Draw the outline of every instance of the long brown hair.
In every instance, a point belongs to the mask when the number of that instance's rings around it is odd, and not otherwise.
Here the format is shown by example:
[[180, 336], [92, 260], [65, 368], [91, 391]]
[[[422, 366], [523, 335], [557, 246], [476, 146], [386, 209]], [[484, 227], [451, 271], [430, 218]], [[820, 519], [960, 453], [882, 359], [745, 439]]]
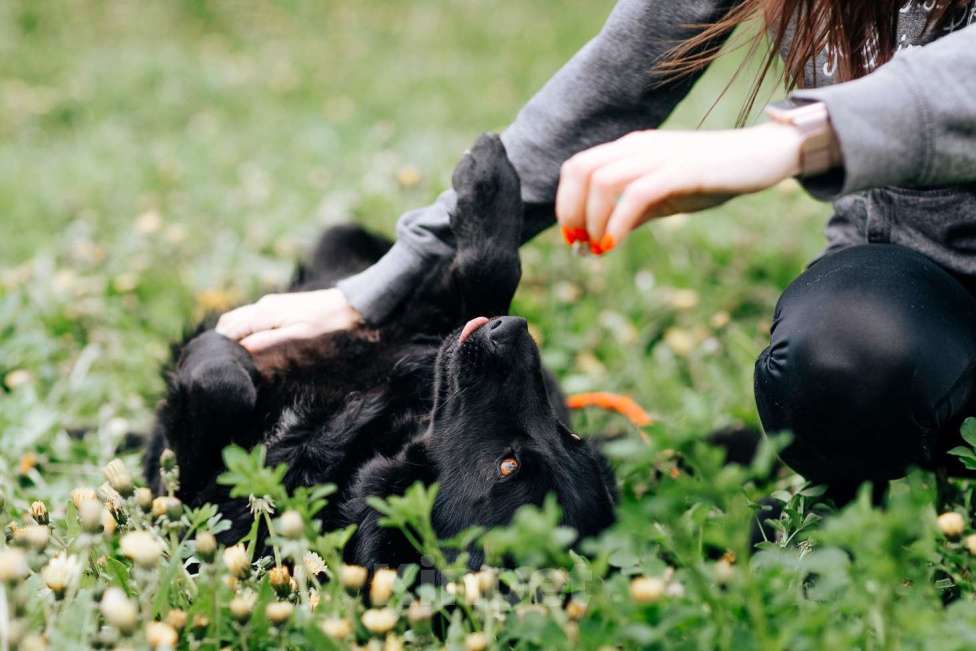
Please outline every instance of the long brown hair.
[[[665, 81], [685, 76], [702, 69], [719, 56], [725, 36], [738, 26], [755, 20], [758, 28], [745, 44], [748, 48], [747, 60], [768, 47], [761, 61], [758, 74], [739, 117], [739, 125], [743, 123], [754, 105], [763, 83], [781, 52], [783, 56], [782, 78], [788, 90], [803, 86], [806, 64], [825, 51], [829, 65], [835, 69], [834, 81], [848, 81], [859, 77], [892, 58], [897, 48], [897, 27], [900, 10], [907, 0], [744, 0], [721, 19], [711, 24], [693, 26], [701, 29], [695, 36], [675, 46], [655, 68]], [[968, 0], [935, 0], [926, 27], [927, 34], [940, 26], [953, 8], [968, 5]]]

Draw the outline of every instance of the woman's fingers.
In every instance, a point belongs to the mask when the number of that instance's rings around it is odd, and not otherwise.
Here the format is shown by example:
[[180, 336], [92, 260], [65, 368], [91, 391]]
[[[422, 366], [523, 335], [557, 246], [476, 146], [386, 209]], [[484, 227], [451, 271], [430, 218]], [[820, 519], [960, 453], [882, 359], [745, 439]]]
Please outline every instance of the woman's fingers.
[[591, 175], [602, 166], [626, 156], [637, 149], [634, 136], [630, 135], [613, 142], [597, 146], [577, 154], [566, 161], [561, 169], [555, 204], [557, 218], [567, 240], [588, 240], [586, 213], [587, 200], [590, 189]]
[[591, 176], [586, 204], [586, 228], [590, 241], [594, 246], [594, 252], [604, 253], [612, 249], [619, 240], [606, 232], [607, 223], [624, 189], [632, 182], [650, 171], [651, 162], [640, 157], [632, 156], [606, 164], [596, 170]]
[[241, 345], [253, 355], [261, 353], [291, 340], [308, 338], [312, 334], [309, 325], [302, 323], [296, 323], [285, 327], [260, 331], [247, 336], [240, 341]]
[[616, 244], [620, 242], [635, 228], [648, 219], [653, 212], [655, 207], [667, 199], [674, 191], [674, 182], [668, 174], [662, 173], [652, 174], [641, 177], [626, 187], [615, 206], [607, 222], [606, 233]]
[[223, 314], [218, 321], [215, 329], [218, 333], [236, 341], [240, 340], [255, 332], [272, 329], [280, 326], [280, 311], [272, 308], [270, 299], [266, 297], [257, 302], [240, 307]]

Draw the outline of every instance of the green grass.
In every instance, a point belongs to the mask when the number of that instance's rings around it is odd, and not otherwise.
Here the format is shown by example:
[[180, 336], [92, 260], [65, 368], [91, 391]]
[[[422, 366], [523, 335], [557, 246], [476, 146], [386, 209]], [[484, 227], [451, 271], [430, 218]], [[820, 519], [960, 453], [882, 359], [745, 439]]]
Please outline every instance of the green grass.
[[[0, 352], [0, 484], [9, 518], [24, 512], [32, 499], [44, 499], [61, 517], [69, 487], [95, 482], [125, 430], [146, 430], [162, 388], [159, 372], [171, 342], [207, 305], [253, 298], [286, 282], [294, 261], [325, 225], [353, 219], [390, 234], [399, 213], [430, 201], [442, 190], [459, 155], [481, 131], [502, 129], [537, 88], [597, 30], [613, 3], [588, 0], [505, 2], [498, 0], [361, 0], [354, 2], [51, 2], [0, 3]], [[820, 233], [829, 208], [810, 200], [793, 182], [699, 215], [662, 220], [643, 229], [612, 255], [599, 259], [573, 257], [552, 231], [523, 248], [524, 275], [513, 311], [528, 318], [542, 343], [545, 361], [570, 391], [607, 390], [631, 394], [659, 419], [649, 448], [627, 448], [638, 439], [615, 417], [589, 413], [576, 423], [583, 432], [628, 432], [619, 468], [624, 487], [620, 529], [596, 549], [614, 559], [618, 573], [593, 595], [593, 616], [580, 623], [583, 647], [608, 643], [666, 648], [921, 648], [938, 636], [944, 649], [973, 639], [969, 563], [961, 547], [934, 534], [931, 481], [920, 477], [901, 484], [888, 512], [856, 504], [811, 542], [776, 552], [750, 570], [742, 563], [732, 587], [714, 585], [702, 541], [740, 550], [751, 500], [777, 488], [794, 495], [794, 514], [805, 515], [794, 477], [767, 486], [719, 469], [713, 455], [694, 441], [713, 427], [736, 422], [756, 423], [751, 384], [753, 361], [766, 342], [776, 297], [823, 245]], [[676, 566], [688, 593], [669, 607], [626, 605], [627, 575], [661, 573], [665, 564]], [[676, 112], [668, 126], [695, 127], [738, 64], [734, 56], [714, 68]], [[648, 469], [667, 467], [666, 446], [686, 452], [701, 473], [663, 484]], [[705, 125], [731, 126], [746, 89], [737, 81]], [[962, 594], [954, 612], [941, 610], [939, 594]], [[540, 622], [536, 639], [558, 646], [557, 635]], [[37, 455], [38, 466], [19, 474], [18, 463], [29, 453]], [[398, 183], [404, 169], [420, 172], [418, 185]], [[961, 485], [956, 504], [969, 507], [969, 485]], [[67, 435], [75, 426], [92, 428], [82, 441]], [[546, 534], [514, 528], [514, 541]], [[64, 627], [54, 627], [51, 640], [65, 642]], [[811, 588], [806, 571], [826, 577]]]

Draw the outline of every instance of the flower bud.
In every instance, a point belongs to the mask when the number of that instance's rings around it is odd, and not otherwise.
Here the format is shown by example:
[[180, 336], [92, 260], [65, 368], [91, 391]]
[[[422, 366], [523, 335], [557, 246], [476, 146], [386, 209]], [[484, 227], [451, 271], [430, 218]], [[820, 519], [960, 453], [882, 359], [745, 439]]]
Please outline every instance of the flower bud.
[[963, 539], [963, 544], [967, 550], [970, 554], [976, 556], [976, 534], [972, 534]]
[[78, 517], [81, 528], [88, 533], [98, 533], [102, 531], [102, 513], [104, 508], [101, 502], [96, 499], [85, 499], [78, 507]]
[[352, 625], [348, 619], [332, 617], [322, 622], [321, 629], [325, 635], [335, 640], [340, 641], [349, 637], [353, 631]]
[[178, 520], [182, 513], [182, 504], [178, 498], [171, 496], [161, 496], [153, 499], [151, 510], [152, 515], [157, 518], [165, 516], [169, 520], [174, 521]]
[[639, 604], [650, 604], [658, 602], [664, 597], [667, 586], [661, 578], [641, 576], [632, 580], [630, 584], [630, 593], [633, 600]]
[[478, 575], [474, 573], [467, 573], [463, 576], [464, 596], [465, 602], [469, 604], [473, 604], [480, 600], [481, 596], [480, 583]]
[[105, 591], [100, 603], [100, 610], [106, 622], [123, 633], [129, 633], [134, 630], [138, 622], [139, 613], [136, 604], [126, 596], [122, 589], [115, 587], [110, 587]]
[[265, 615], [272, 624], [276, 625], [280, 625], [288, 621], [292, 615], [294, 607], [290, 602], [284, 601], [275, 601], [268, 604], [265, 610]]
[[97, 494], [113, 512], [119, 512], [122, 510], [124, 501], [122, 495], [107, 482], [103, 482], [96, 491]]
[[717, 584], [722, 585], [727, 585], [735, 578], [735, 571], [733, 566], [727, 559], [723, 558], [715, 562], [713, 569], [713, 573]]
[[95, 490], [89, 487], [75, 487], [70, 493], [70, 498], [72, 503], [76, 509], [80, 509], [82, 503], [87, 500], [98, 500]]
[[22, 546], [28, 547], [36, 551], [42, 551], [47, 547], [50, 536], [50, 531], [47, 526], [35, 524], [22, 527], [17, 527], [14, 531], [14, 542]]
[[30, 507], [31, 514], [36, 523], [40, 525], [47, 525], [49, 521], [49, 514], [45, 504], [41, 501], [33, 501]]
[[397, 578], [397, 574], [395, 570], [384, 568], [375, 571], [370, 589], [370, 600], [373, 605], [381, 606], [386, 604], [392, 595]]
[[102, 508], [101, 513], [101, 523], [104, 533], [109, 536], [113, 535], [115, 533], [118, 524], [116, 518], [108, 508]]
[[410, 605], [408, 609], [407, 616], [411, 624], [415, 626], [430, 621], [433, 616], [433, 609], [430, 605], [420, 600], [414, 600]]
[[488, 647], [489, 641], [487, 636], [481, 632], [475, 632], [467, 635], [465, 639], [465, 647], [466, 651], [483, 651]]
[[372, 608], [365, 611], [362, 616], [361, 620], [365, 628], [370, 632], [377, 635], [386, 634], [394, 628], [397, 622], [397, 614], [392, 608]]
[[212, 533], [205, 531], [198, 531], [195, 538], [195, 551], [197, 556], [203, 561], [208, 563], [213, 561], [218, 544], [216, 538]]
[[209, 618], [202, 614], [196, 614], [193, 618], [191, 626], [192, 631], [195, 637], [201, 638], [205, 635], [210, 624]]
[[364, 585], [368, 575], [368, 570], [364, 567], [356, 565], [341, 565], [339, 572], [341, 585], [348, 590], [358, 590]]
[[223, 561], [225, 566], [231, 575], [235, 577], [240, 577], [246, 574], [250, 566], [250, 560], [246, 551], [242, 544], [239, 544], [226, 548], [223, 553]]
[[136, 503], [143, 511], [147, 512], [152, 508], [153, 496], [151, 490], [145, 487], [139, 487], [134, 492], [134, 498]]
[[176, 630], [167, 623], [155, 621], [147, 624], [145, 628], [146, 639], [151, 649], [164, 647], [171, 648], [175, 647], [178, 640], [178, 634]]
[[42, 572], [42, 577], [45, 583], [58, 599], [62, 598], [67, 590], [75, 584], [81, 575], [81, 564], [76, 556], [68, 556], [63, 551], [48, 562]]
[[256, 600], [256, 595], [252, 592], [248, 591], [235, 596], [230, 602], [229, 607], [232, 617], [238, 622], [243, 623], [249, 619], [253, 610]]
[[158, 563], [163, 551], [163, 546], [154, 535], [146, 531], [133, 531], [124, 535], [120, 542], [120, 550], [124, 555], [143, 568], [154, 568]]
[[120, 493], [123, 497], [127, 497], [131, 495], [133, 491], [133, 482], [131, 473], [125, 464], [121, 459], [115, 458], [108, 463], [103, 469], [103, 474], [111, 487]]
[[172, 609], [166, 614], [165, 622], [173, 628], [178, 631], [182, 630], [185, 626], [187, 621], [187, 614], [182, 609]]
[[497, 584], [497, 578], [495, 570], [488, 568], [482, 568], [477, 574], [480, 592], [484, 595], [488, 595], [492, 593]]
[[0, 582], [10, 584], [16, 583], [28, 576], [30, 570], [27, 564], [26, 556], [20, 549], [12, 548], [0, 549]]
[[288, 510], [283, 513], [278, 521], [278, 530], [281, 535], [290, 539], [299, 539], [304, 535], [305, 529], [303, 520], [300, 514], [296, 511], [292, 510]]
[[269, 578], [269, 582], [279, 597], [287, 597], [291, 592], [291, 578], [287, 566], [277, 566], [270, 569], [268, 573]]
[[578, 621], [584, 617], [587, 611], [587, 603], [574, 597], [566, 606], [566, 613], [570, 620], [574, 621]]
[[167, 448], [160, 455], [159, 461], [161, 469], [166, 470], [173, 470], [176, 466], [176, 456], [174, 452]]
[[391, 633], [386, 636], [382, 651], [403, 651], [404, 648], [402, 640], [397, 636]]
[[42, 634], [33, 632], [25, 635], [18, 646], [18, 651], [46, 651], [48, 648], [47, 638]]
[[965, 531], [965, 522], [961, 514], [951, 511], [939, 515], [937, 521], [939, 528], [944, 535], [949, 538], [957, 538]]

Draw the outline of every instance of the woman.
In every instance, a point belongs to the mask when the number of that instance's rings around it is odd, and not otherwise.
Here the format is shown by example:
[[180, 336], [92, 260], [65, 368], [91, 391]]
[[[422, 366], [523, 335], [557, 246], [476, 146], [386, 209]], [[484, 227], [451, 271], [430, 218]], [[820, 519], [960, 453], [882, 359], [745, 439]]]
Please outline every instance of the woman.
[[[933, 465], [941, 460], [970, 405], [976, 370], [976, 193], [970, 184], [976, 181], [976, 24], [976, 8], [970, 0], [882, 0], [862, 3], [839, 0], [620, 0], [602, 30], [528, 103], [502, 137], [521, 178], [528, 240], [558, 219], [567, 242], [584, 241], [599, 255], [618, 247], [632, 229], [654, 217], [699, 210], [797, 175], [815, 197], [834, 200], [835, 212], [827, 227], [828, 246], [824, 254], [790, 285], [776, 307], [770, 345], [756, 363], [755, 390], [761, 421], [768, 432], [791, 431], [794, 439], [782, 456], [799, 473], [844, 493], [865, 480], [880, 482], [899, 476], [910, 464]], [[448, 216], [456, 200], [449, 190], [430, 206], [406, 213], [398, 222], [398, 243], [378, 264], [333, 289], [304, 295], [274, 296], [223, 315], [217, 330], [258, 354], [289, 340], [349, 327], [361, 319], [378, 324], [409, 297], [432, 258], [452, 253]], [[784, 62], [793, 105], [772, 108], [773, 120], [760, 126], [723, 131], [655, 131], [717, 54], [732, 27], [759, 15]]]

